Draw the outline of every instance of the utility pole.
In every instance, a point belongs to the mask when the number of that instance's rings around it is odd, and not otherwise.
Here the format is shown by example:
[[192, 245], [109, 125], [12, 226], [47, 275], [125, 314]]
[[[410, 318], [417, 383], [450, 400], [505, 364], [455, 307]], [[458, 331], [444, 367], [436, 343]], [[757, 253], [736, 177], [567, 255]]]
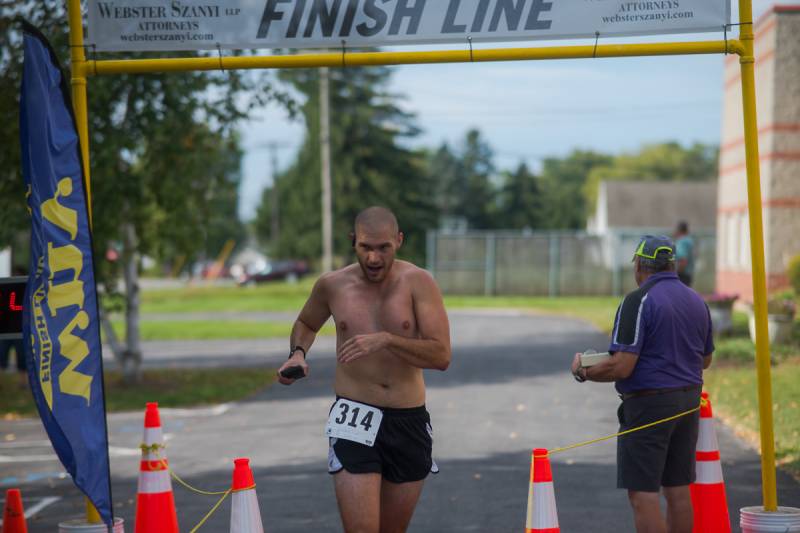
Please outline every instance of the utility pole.
[[272, 179], [272, 187], [270, 197], [270, 212], [271, 216], [270, 223], [270, 238], [272, 246], [272, 252], [273, 256], [278, 243], [280, 230], [279, 215], [279, 199], [277, 179], [278, 173], [278, 164], [277, 151], [280, 146], [278, 142], [270, 142], [266, 144], [270, 152]]
[[270, 242], [273, 249], [273, 254], [278, 241], [280, 233], [280, 215], [278, 185], [278, 151], [282, 149], [292, 148], [292, 144], [281, 141], [270, 141], [249, 147], [247, 151], [254, 151], [266, 149], [270, 152], [271, 180], [271, 191], [269, 199], [270, 205]]
[[332, 223], [331, 173], [330, 134], [329, 103], [329, 71], [327, 67], [321, 67], [319, 71], [320, 79], [320, 134], [321, 156], [322, 224], [322, 272], [328, 272], [333, 269]]

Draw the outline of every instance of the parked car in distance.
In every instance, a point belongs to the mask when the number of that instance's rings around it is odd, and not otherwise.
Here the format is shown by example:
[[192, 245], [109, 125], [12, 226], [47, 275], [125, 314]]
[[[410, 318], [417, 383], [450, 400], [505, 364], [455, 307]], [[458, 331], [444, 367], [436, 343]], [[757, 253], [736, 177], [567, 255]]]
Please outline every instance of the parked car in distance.
[[294, 282], [311, 272], [307, 261], [289, 260], [281, 260], [269, 263], [266, 268], [258, 272], [251, 274], [246, 274], [239, 279], [239, 284], [243, 286], [272, 281], [283, 281]]

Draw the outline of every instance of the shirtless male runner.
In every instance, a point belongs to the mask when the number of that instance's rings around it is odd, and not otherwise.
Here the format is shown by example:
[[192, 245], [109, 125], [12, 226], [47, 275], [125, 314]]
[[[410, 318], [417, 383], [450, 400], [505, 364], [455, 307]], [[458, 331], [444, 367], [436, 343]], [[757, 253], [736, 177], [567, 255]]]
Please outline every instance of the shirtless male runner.
[[406, 531], [428, 473], [438, 471], [432, 457], [432, 429], [426, 408], [423, 369], [447, 370], [451, 357], [449, 322], [438, 286], [429, 273], [408, 262], [394, 259], [404, 239], [393, 212], [381, 207], [369, 207], [356, 216], [352, 241], [359, 262], [319, 277], [293, 328], [289, 360], [279, 369], [279, 381], [287, 386], [295, 381], [280, 374], [298, 365], [306, 376], [309, 370], [305, 357], [319, 330], [332, 314], [337, 332], [337, 363], [334, 386], [336, 397], [326, 429], [329, 439], [329, 472], [334, 475], [335, 490], [344, 529], [348, 533], [390, 533]]

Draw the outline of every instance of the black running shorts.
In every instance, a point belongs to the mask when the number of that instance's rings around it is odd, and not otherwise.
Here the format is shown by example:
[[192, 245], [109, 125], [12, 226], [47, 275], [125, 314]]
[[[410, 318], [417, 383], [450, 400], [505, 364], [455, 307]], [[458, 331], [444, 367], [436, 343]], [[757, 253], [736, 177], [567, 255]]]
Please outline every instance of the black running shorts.
[[[617, 488], [646, 492], [659, 492], [661, 487], [674, 487], [688, 485], [695, 481], [695, 454], [699, 423], [699, 412], [695, 412], [677, 419], [619, 437], [617, 443]], [[632, 398], [623, 401], [618, 410], [620, 431], [634, 428], [696, 408], [700, 402], [700, 386], [696, 389], [687, 391], [676, 391]]]
[[390, 482], [399, 483], [419, 481], [427, 477], [428, 473], [438, 473], [438, 468], [432, 458], [432, 431], [429, 414], [424, 406], [403, 409], [381, 408], [383, 415], [382, 422], [377, 434], [375, 443], [372, 447], [345, 439], [329, 438], [328, 472], [334, 474], [343, 469], [352, 474], [377, 473]]

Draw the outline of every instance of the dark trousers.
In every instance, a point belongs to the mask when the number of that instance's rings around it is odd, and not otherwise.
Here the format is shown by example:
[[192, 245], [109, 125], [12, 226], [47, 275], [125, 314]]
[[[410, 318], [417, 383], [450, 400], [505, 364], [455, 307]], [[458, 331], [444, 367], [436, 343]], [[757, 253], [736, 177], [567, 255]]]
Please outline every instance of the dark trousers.
[[10, 350], [13, 347], [16, 354], [16, 360], [17, 370], [20, 372], [26, 372], [26, 366], [25, 357], [22, 339], [7, 340], [9, 339], [0, 339], [0, 369], [4, 370], [8, 367]]

